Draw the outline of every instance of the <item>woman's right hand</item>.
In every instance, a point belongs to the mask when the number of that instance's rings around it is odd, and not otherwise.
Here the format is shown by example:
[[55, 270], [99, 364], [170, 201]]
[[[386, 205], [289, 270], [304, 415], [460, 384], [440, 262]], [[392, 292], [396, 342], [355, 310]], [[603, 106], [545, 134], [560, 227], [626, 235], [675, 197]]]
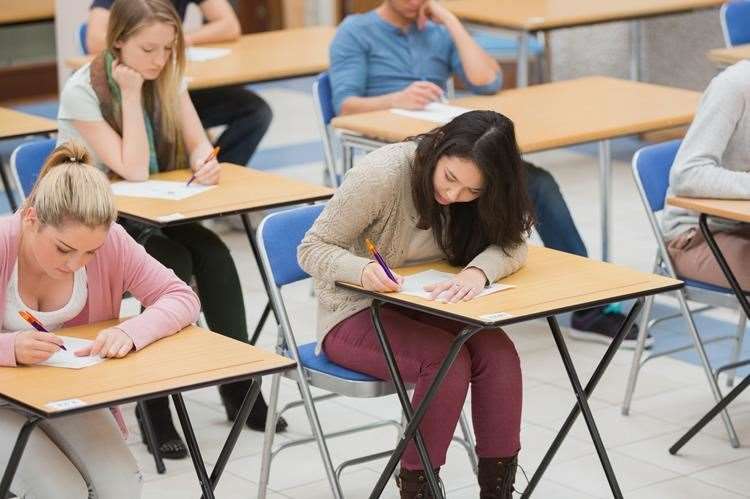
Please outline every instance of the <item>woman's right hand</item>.
[[361, 284], [364, 289], [379, 292], [395, 292], [399, 291], [404, 278], [392, 271], [391, 272], [398, 282], [397, 284], [389, 278], [381, 266], [375, 261], [371, 261], [364, 269], [362, 273]]
[[46, 360], [60, 349], [64, 344], [63, 340], [54, 334], [32, 330], [17, 333], [15, 340], [15, 356], [17, 364], [36, 364]]
[[144, 80], [141, 74], [116, 59], [112, 64], [112, 76], [124, 94], [135, 94], [140, 95], [141, 90]]

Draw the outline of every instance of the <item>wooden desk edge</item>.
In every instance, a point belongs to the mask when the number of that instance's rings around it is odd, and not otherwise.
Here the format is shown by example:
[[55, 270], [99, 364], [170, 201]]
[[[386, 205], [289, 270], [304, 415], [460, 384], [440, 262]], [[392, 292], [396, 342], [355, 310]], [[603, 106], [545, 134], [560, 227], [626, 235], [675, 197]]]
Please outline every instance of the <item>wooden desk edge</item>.
[[428, 306], [399, 298], [397, 294], [392, 295], [366, 290], [358, 286], [347, 283], [336, 282], [336, 286], [368, 295], [385, 303], [391, 303], [415, 310], [424, 312], [444, 318], [457, 321], [469, 325], [486, 328], [496, 328], [522, 322], [593, 307], [619, 301], [642, 297], [679, 289], [684, 286], [684, 282], [680, 281], [677, 283], [655, 287], [645, 291], [630, 293], [626, 293], [612, 297], [584, 302], [574, 305], [555, 308], [536, 313], [510, 317], [501, 320], [488, 322], [480, 321], [466, 316], [432, 308]]
[[16, 407], [22, 408], [24, 412], [47, 419], [51, 419], [90, 411], [129, 403], [188, 391], [247, 379], [256, 376], [263, 376], [276, 373], [283, 372], [296, 367], [297, 363], [290, 358], [288, 363], [283, 365], [267, 369], [260, 372], [237, 375], [217, 379], [209, 381], [201, 382], [170, 390], [162, 390], [151, 393], [145, 396], [132, 396], [105, 402], [89, 404], [67, 410], [53, 411], [48, 411], [42, 410], [34, 406], [19, 401], [0, 393], [0, 400], [3, 400]]

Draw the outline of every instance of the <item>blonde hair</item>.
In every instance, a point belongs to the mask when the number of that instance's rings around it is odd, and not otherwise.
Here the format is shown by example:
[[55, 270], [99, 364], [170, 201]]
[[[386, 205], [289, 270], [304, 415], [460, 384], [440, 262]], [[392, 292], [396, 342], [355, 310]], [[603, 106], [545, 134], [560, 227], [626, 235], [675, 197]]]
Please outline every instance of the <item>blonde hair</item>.
[[[172, 3], [168, 0], [117, 0], [111, 6], [106, 41], [107, 49], [119, 57], [119, 50], [114, 46], [118, 42], [124, 42], [140, 30], [156, 23], [162, 23], [172, 26], [175, 32], [175, 38], [172, 48], [170, 60], [165, 66], [155, 81], [145, 81], [143, 85], [143, 96], [146, 110], [152, 117], [157, 103], [160, 107], [160, 130], [155, 131], [175, 146], [178, 151], [183, 149], [184, 145], [180, 127], [180, 113], [179, 90], [182, 84], [186, 64], [184, 40], [181, 21]], [[117, 117], [118, 122], [122, 117]]]
[[86, 148], [78, 142], [70, 141], [57, 146], [47, 159], [35, 183], [31, 193], [24, 203], [23, 210], [33, 207], [41, 224], [58, 227], [69, 221], [77, 222], [91, 228], [112, 225], [117, 215], [117, 211], [108, 179], [102, 172], [89, 164], [89, 154]]

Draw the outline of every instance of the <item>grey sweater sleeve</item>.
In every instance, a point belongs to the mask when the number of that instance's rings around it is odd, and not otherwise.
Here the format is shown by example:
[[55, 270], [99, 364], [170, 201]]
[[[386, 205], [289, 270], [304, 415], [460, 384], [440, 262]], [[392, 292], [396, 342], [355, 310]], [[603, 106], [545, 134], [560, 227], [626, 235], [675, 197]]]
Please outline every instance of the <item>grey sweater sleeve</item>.
[[[714, 78], [704, 95], [695, 118], [681, 146], [670, 174], [670, 184], [672, 193], [679, 196], [736, 199], [750, 198], [750, 174], [725, 167], [722, 162], [727, 146], [746, 110], [747, 103], [743, 90], [749, 83], [745, 81], [740, 82], [733, 74], [722, 74]], [[750, 140], [745, 146], [750, 147]]]

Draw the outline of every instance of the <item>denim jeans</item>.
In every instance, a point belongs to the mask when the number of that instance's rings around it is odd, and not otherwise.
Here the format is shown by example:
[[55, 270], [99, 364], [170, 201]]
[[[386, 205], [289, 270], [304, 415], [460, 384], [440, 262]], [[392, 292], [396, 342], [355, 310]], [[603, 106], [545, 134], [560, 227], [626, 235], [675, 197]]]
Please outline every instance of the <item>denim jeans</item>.
[[247, 165], [268, 128], [272, 120], [272, 112], [270, 107], [263, 99], [253, 92], [242, 87], [225, 87], [223, 88], [196, 90], [189, 93], [203, 126], [207, 128], [224, 125], [228, 126], [217, 140], [216, 145], [220, 147], [219, 161], [242, 165]]
[[533, 206], [536, 219], [535, 227], [546, 247], [573, 254], [586, 257], [587, 251], [573, 220], [567, 205], [554, 178], [549, 172], [530, 163], [524, 161], [526, 168], [528, 194]]

